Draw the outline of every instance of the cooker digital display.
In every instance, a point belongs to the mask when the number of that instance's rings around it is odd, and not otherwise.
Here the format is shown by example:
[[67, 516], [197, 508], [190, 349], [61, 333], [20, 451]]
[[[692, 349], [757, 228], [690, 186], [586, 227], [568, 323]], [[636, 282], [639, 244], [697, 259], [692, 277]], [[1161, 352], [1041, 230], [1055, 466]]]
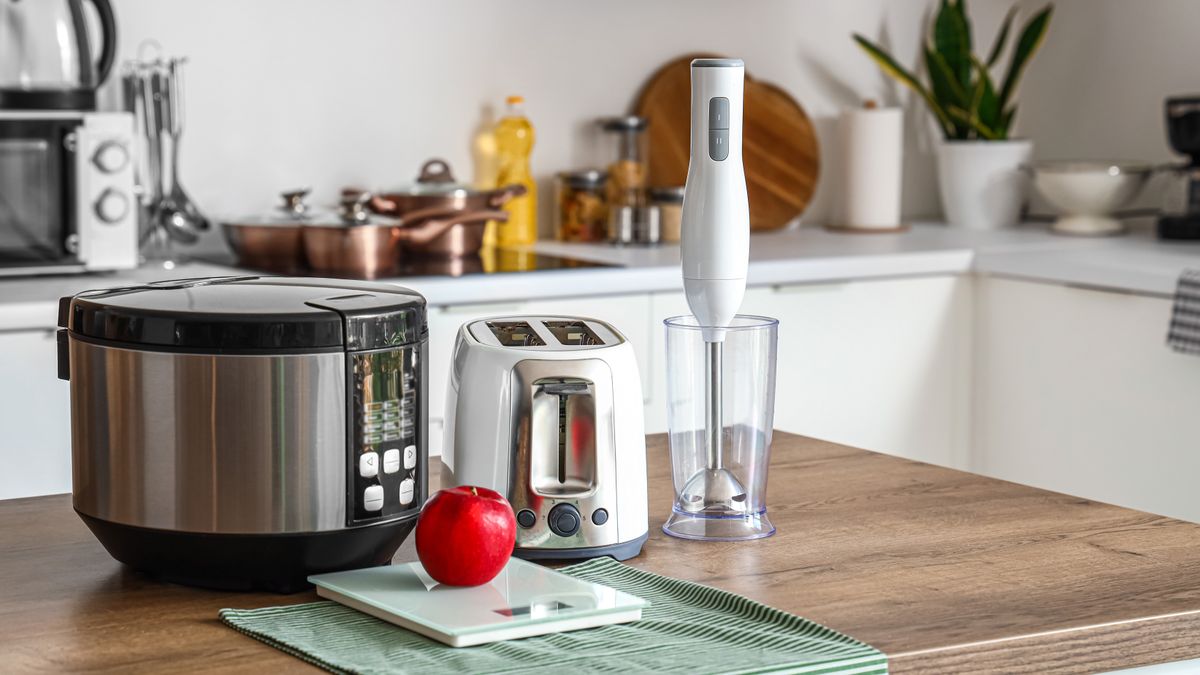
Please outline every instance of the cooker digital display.
[[388, 350], [352, 353], [353, 419], [351, 477], [352, 522], [368, 521], [397, 514], [420, 505], [417, 465], [421, 460], [417, 435], [417, 398], [420, 351], [411, 346]]

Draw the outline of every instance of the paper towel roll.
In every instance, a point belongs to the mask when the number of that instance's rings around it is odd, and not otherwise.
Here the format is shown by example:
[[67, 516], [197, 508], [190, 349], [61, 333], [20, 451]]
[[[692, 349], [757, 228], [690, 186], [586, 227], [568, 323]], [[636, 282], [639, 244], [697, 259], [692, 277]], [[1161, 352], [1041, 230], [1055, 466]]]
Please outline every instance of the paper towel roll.
[[842, 175], [838, 227], [856, 230], [894, 230], [902, 227], [900, 219], [900, 202], [902, 175], [903, 119], [901, 108], [865, 108], [844, 110], [839, 118], [838, 136]]

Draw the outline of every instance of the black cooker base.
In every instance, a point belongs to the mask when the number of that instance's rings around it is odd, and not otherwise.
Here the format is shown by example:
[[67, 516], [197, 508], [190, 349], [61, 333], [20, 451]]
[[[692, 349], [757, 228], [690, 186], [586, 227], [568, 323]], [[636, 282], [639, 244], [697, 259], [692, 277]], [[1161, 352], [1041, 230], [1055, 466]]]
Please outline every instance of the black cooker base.
[[319, 533], [264, 535], [187, 533], [138, 527], [110, 522], [79, 513], [81, 518], [101, 543], [116, 560], [165, 581], [213, 589], [245, 591], [260, 590], [291, 594], [311, 587], [306, 578], [312, 574], [383, 565], [388, 563], [416, 524], [416, 516], [404, 521]]

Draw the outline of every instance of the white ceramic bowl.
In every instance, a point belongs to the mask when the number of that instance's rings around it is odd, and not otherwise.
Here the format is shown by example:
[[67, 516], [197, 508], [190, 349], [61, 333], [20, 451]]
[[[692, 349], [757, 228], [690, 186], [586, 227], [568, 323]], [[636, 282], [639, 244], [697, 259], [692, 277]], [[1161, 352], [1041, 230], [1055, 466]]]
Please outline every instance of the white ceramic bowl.
[[1150, 164], [1134, 162], [1077, 161], [1046, 161], [1036, 163], [1031, 167], [1034, 183], [1038, 191], [1060, 214], [1052, 229], [1064, 233], [1082, 235], [1109, 235], [1124, 232], [1126, 227], [1112, 215], [1131, 200], [1144, 186], [1152, 172]]

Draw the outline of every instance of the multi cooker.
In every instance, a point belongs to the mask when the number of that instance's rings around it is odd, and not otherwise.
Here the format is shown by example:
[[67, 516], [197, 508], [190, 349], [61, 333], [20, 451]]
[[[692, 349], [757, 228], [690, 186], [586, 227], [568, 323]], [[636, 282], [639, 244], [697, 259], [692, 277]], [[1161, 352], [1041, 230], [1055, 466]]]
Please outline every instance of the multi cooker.
[[245, 276], [178, 280], [86, 292], [62, 299], [60, 306], [59, 376], [70, 380], [74, 509], [115, 559], [169, 580], [210, 587], [291, 591], [305, 587], [308, 574], [387, 563], [412, 529], [426, 494], [426, 364], [428, 339], [425, 301], [417, 292], [391, 285], [325, 279]]

